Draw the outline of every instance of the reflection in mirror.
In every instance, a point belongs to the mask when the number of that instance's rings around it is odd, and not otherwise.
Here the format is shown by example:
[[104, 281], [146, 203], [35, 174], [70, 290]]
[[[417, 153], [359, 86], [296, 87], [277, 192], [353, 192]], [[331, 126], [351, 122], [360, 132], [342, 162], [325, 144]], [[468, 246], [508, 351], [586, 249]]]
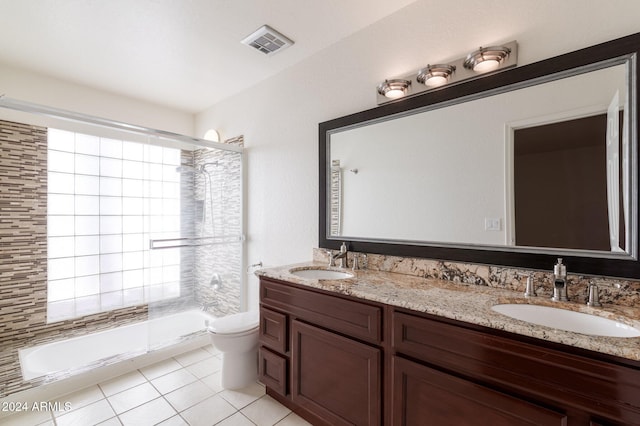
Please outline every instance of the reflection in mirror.
[[[510, 243], [521, 246], [561, 248], [606, 251], [624, 251], [627, 238], [625, 234], [628, 224], [627, 208], [621, 203], [629, 198], [624, 194], [629, 182], [622, 179], [621, 152], [627, 152], [625, 142], [620, 137], [624, 132], [607, 132], [607, 123], [617, 124], [620, 119], [607, 120], [607, 114], [598, 114], [592, 116], [515, 130], [513, 134], [513, 153], [514, 218], [512, 222]], [[609, 144], [606, 136], [611, 133], [616, 133], [616, 144]], [[607, 167], [614, 166], [612, 175], [607, 173]], [[607, 161], [609, 151], [613, 161]], [[623, 114], [616, 109], [615, 115]], [[541, 169], [549, 172], [540, 173]]]
[[327, 239], [390, 242], [460, 247], [503, 247], [503, 251], [547, 248], [563, 253], [571, 250], [632, 254], [627, 242], [632, 230], [628, 220], [636, 209], [631, 203], [630, 167], [636, 168], [629, 143], [629, 89], [630, 61], [623, 57], [616, 62], [579, 70], [573, 75], [487, 96], [408, 112], [330, 131], [328, 144]]

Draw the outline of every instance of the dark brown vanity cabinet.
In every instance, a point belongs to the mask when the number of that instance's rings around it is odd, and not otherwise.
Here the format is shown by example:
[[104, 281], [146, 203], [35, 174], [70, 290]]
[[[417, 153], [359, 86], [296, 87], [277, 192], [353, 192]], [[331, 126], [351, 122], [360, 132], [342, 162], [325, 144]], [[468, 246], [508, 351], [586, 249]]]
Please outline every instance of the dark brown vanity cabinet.
[[635, 362], [579, 350], [563, 345], [548, 343], [411, 311], [396, 310], [393, 314], [393, 391], [392, 416], [394, 425], [422, 425], [427, 424], [450, 425], [640, 425], [640, 365]]
[[400, 357], [393, 358], [394, 379], [394, 400], [393, 405], [394, 425], [463, 425], [467, 424], [493, 426], [540, 425], [566, 425], [566, 415], [549, 410], [542, 407], [457, 377]]
[[260, 376], [269, 394], [292, 409], [315, 425], [450, 425], [497, 426], [528, 425], [605, 426], [640, 425], [640, 363], [633, 361], [408, 310], [349, 298], [274, 280], [262, 278], [260, 290], [261, 316], [260, 343]]
[[291, 408], [316, 425], [382, 425], [382, 364], [383, 360], [382, 337], [383, 306], [361, 302], [262, 278], [260, 285], [260, 304], [261, 314], [259, 360], [259, 374], [270, 395]]

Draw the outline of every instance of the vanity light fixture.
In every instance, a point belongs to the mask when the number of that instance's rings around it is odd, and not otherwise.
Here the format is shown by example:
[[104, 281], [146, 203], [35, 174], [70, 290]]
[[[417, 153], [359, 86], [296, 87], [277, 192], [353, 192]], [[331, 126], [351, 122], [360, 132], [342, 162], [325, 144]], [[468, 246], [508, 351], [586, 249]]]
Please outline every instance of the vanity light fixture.
[[427, 67], [420, 69], [415, 79], [420, 83], [428, 87], [433, 88], [441, 86], [447, 83], [457, 67], [445, 64], [438, 64], [436, 65], [427, 65]]
[[433, 90], [438, 90], [444, 86], [448, 86], [474, 79], [482, 78], [488, 75], [517, 66], [517, 41], [512, 41], [507, 43], [486, 47], [482, 47], [466, 56], [457, 59], [434, 65], [428, 65], [417, 71], [389, 79], [377, 86], [377, 103], [382, 104], [394, 101], [398, 101], [403, 98], [412, 97]]
[[464, 67], [479, 73], [484, 73], [498, 69], [503, 61], [510, 55], [511, 51], [508, 47], [502, 46], [493, 46], [491, 47], [481, 47], [467, 56], [464, 62]]
[[396, 99], [405, 96], [408, 92], [409, 88], [411, 85], [411, 80], [401, 79], [393, 79], [389, 80], [386, 80], [378, 86], [377, 90], [379, 94], [387, 98], [392, 99]]

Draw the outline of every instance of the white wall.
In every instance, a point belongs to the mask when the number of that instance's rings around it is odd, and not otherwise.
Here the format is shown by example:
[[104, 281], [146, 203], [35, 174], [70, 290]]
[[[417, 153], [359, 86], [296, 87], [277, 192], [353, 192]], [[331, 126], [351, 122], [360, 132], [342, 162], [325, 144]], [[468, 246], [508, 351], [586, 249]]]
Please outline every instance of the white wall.
[[[522, 65], [640, 31], [640, 4], [637, 0], [597, 1], [571, 0], [459, 0], [452, 6], [436, 7], [433, 1], [421, 0], [334, 45], [311, 58], [270, 79], [199, 114], [196, 121], [196, 134], [201, 136], [207, 128], [217, 128], [225, 138], [243, 134], [247, 148], [248, 208], [248, 262], [262, 260], [267, 266], [310, 260], [312, 247], [318, 244], [318, 204], [317, 197], [318, 175], [318, 123], [375, 106], [375, 87], [380, 81], [415, 70], [428, 64], [458, 58], [479, 46], [517, 40], [519, 44], [518, 64]], [[256, 283], [254, 279], [249, 283], [254, 291]], [[252, 303], [258, 303], [254, 292]]]
[[[56, 108], [141, 126], [156, 129], [192, 136], [194, 132], [194, 118], [192, 114], [118, 95], [71, 83], [43, 75], [0, 64], [0, 94], [10, 98]], [[16, 115], [0, 107], [0, 119], [6, 119], [11, 120]]]

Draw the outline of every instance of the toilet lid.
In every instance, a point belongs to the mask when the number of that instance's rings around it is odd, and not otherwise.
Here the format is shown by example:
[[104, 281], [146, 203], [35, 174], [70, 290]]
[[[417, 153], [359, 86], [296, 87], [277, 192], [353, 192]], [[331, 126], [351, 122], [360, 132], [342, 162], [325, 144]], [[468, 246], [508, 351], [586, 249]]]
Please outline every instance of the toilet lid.
[[226, 334], [237, 333], [251, 330], [258, 327], [259, 323], [259, 311], [248, 311], [214, 319], [209, 325], [209, 330], [214, 333], [221, 334]]

